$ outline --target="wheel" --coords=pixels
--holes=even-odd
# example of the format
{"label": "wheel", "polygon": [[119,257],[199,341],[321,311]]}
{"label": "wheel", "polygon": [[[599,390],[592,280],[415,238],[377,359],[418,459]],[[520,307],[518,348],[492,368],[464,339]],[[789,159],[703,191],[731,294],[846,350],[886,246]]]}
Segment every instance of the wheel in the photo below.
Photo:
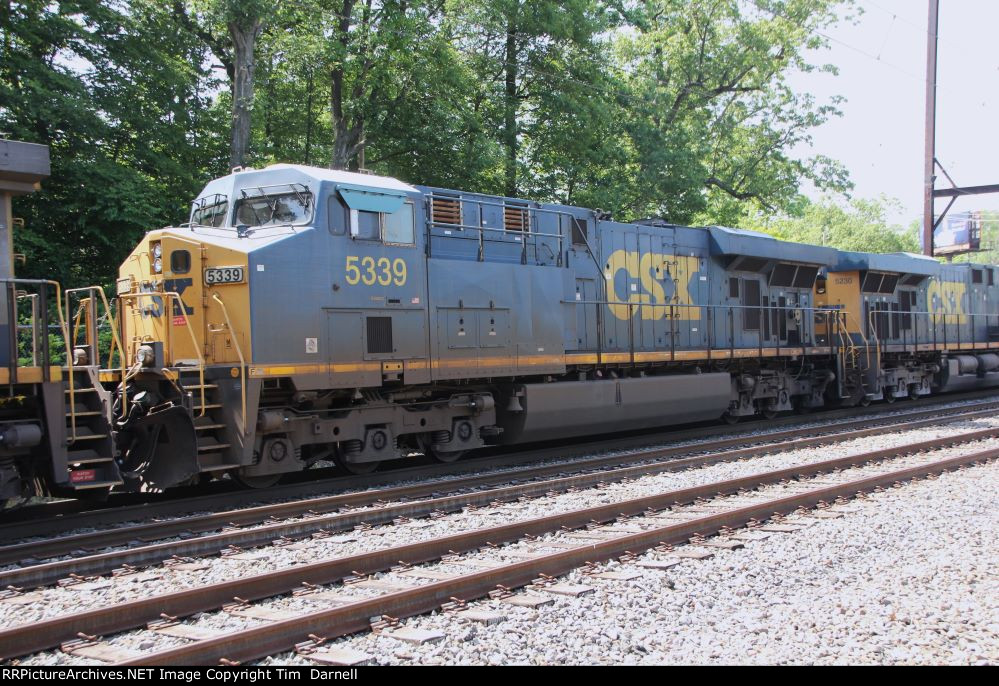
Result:
{"label": "wheel", "polygon": [[865,395],[863,396],[862,396],[858,403],[861,407],[868,407],[871,403],[871,399]]}
{"label": "wheel", "polygon": [[334,452],[333,459],[336,465],[351,474],[356,475],[365,475],[374,472],[380,465],[382,461],[358,462],[349,462],[344,459],[341,451],[339,449]]}
{"label": "wheel", "polygon": [[908,396],[910,400],[916,400],[920,397],[919,390],[919,386],[916,384],[912,384],[909,388]]}
{"label": "wheel", "polygon": [[759,412],[765,419],[770,420],[775,418],[778,414],[777,410],[769,409],[763,409]]}
{"label": "wheel", "polygon": [[897,399],[894,393],[888,393],[884,395],[884,400],[889,404],[893,404],[896,400]]}
{"label": "wheel", "polygon": [[721,419],[726,423],[730,425],[733,425],[738,423],[740,419],[740,416],[731,414],[728,412],[726,412],[721,415]]}
{"label": "wheel", "polygon": [[421,434],[417,439],[418,448],[426,455],[438,462],[447,464],[455,462],[464,455],[466,451],[443,451],[435,450],[432,446],[434,437],[430,434]]}
{"label": "wheel", "polygon": [[451,451],[447,452],[441,451],[436,451],[431,449],[427,452],[434,459],[439,462],[447,464],[455,462],[463,456],[466,451]]}
{"label": "wheel", "polygon": [[258,475],[247,475],[240,472],[243,470],[231,470],[229,473],[233,480],[247,488],[254,489],[261,489],[268,488],[277,484],[284,474]]}

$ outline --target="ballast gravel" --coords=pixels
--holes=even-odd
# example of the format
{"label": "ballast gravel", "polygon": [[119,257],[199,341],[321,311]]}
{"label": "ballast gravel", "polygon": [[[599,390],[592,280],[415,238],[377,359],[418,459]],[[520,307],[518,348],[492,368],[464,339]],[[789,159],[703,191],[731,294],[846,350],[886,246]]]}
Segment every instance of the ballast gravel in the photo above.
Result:
{"label": "ballast gravel", "polygon": [[[999,418],[963,421],[915,430],[871,436],[816,450],[810,449],[753,458],[739,462],[717,464],[684,472],[659,474],[558,495],[467,510],[434,519],[422,519],[310,540],[306,547],[264,546],[233,557],[204,558],[205,568],[186,571],[160,565],[149,568],[138,574],[103,578],[92,585],[44,588],[38,591],[38,601],[28,605],[0,601],[0,626],[13,626],[54,616],[124,602],[129,600],[237,578],[285,567],[447,536],[458,532],[498,525],[705,484],[796,465],[986,428],[999,425]],[[969,450],[971,446],[958,446],[934,453],[938,457],[953,456]],[[999,446],[999,438],[975,443],[975,450]],[[156,636],[156,648],[161,649],[166,637]]]}
{"label": "ballast gravel", "polygon": [[[922,583],[894,575],[894,561],[879,552],[878,541],[863,539],[819,546],[815,555],[825,555],[817,576],[797,584],[782,574],[790,560],[795,571],[810,555],[799,555],[802,541],[815,548],[814,534],[831,525],[860,532],[884,516],[868,504],[850,503],[859,511],[837,520],[814,520],[805,533],[775,534],[740,551],[718,552],[713,560],[686,561],[665,573],[614,563],[603,567],[641,574],[635,581],[596,580],[574,572],[562,581],[593,586],[595,593],[575,599],[555,596],[553,605],[533,610],[490,601],[472,604],[476,608],[501,613],[506,620],[490,626],[442,615],[411,619],[403,625],[444,632],[445,639],[418,647],[384,636],[360,636],[334,643],[370,654],[375,662],[388,664],[501,663],[823,662],[970,662],[999,660],[995,638],[999,631],[995,577],[988,577],[988,564],[979,565],[977,579],[992,604],[971,603],[959,587],[939,586],[936,576],[961,567],[962,554],[947,552],[933,558],[959,562],[942,570],[924,563],[919,573],[951,599],[930,616],[942,629],[934,633],[942,640],[917,642],[914,654],[905,641],[872,650],[870,637],[909,633],[893,624],[924,626],[924,616],[908,609],[885,625],[878,607],[894,606],[894,601],[846,602],[831,609],[824,607],[836,589],[820,591],[831,576],[844,592],[859,584],[866,590],[883,575],[903,585],[906,599],[929,600]],[[466,511],[434,520],[423,520],[353,532],[339,538],[313,540],[305,551],[272,546],[248,552],[255,559],[207,558],[208,568],[184,573],[159,566],[137,575],[101,580],[93,590],[61,588],[42,589],[40,602],[24,607],[0,601],[0,625],[10,626],[45,617],[274,569],[539,516],[865,451],[998,425],[999,419],[979,419],[912,431],[880,435],[822,449],[781,454],[683,472],[653,476],[557,496]],[[993,502],[982,501],[978,514],[993,519],[981,525],[982,532],[995,531],[996,467],[991,465],[875,496],[875,500],[947,482],[981,470],[991,474],[991,485],[982,486],[983,499],[991,489]],[[167,649],[187,641],[148,632],[130,632],[106,641],[116,647],[147,652]],[[218,612],[191,618],[196,626],[229,632],[260,625],[261,621]],[[303,612],[318,609],[305,598],[284,597],[254,606]],[[80,664],[92,661],[52,651],[23,660],[23,664]],[[985,617],[985,636],[964,637],[968,620],[955,624],[956,616]],[[950,495],[946,493],[924,513],[937,518],[952,516]],[[999,445],[994,439],[934,453],[935,458]],[[918,549],[925,531],[920,525],[900,531]],[[757,554],[736,566],[717,566],[775,544],[780,550]],[[888,517],[888,526],[921,519],[918,513],[902,519]],[[882,567],[864,562],[867,550],[876,551]],[[303,658],[286,654],[271,661],[302,662]],[[350,589],[351,595],[378,595],[367,589]],[[968,650],[951,653],[950,638]],[[995,550],[995,536],[980,547],[986,551]],[[715,586],[713,593],[697,586],[707,582]],[[972,487],[964,495],[979,495]]]}
{"label": "ballast gravel", "polygon": [[[591,586],[594,592],[575,598],[552,595],[553,603],[533,610],[490,600],[470,604],[474,609],[502,614],[506,620],[491,625],[465,620],[449,612],[405,620],[401,625],[445,634],[440,641],[413,646],[385,635],[361,634],[332,643],[332,647],[363,652],[377,664],[984,664],[999,663],[999,572],[996,567],[999,544],[999,463],[993,462],[850,501],[840,519],[789,516],[785,523],[805,523],[805,529],[795,533],[773,533],[736,551],[718,551],[713,559],[684,561],[666,572],[644,569],[633,563],[607,563],[598,571],[623,570],[640,575],[631,581],[601,580],[574,571],[559,582]],[[287,654],[266,659],[260,664],[310,664],[303,656]],[[638,559],[653,559],[662,554],[649,552]]]}

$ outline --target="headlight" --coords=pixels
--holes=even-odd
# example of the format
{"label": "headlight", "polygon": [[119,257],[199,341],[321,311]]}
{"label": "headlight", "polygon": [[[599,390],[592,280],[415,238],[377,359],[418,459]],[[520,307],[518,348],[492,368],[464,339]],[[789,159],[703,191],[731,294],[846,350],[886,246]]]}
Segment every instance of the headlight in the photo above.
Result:
{"label": "headlight", "polygon": [[162,255],[162,247],[160,243],[154,243],[152,246],[152,253],[154,258],[160,258]]}
{"label": "headlight", "polygon": [[162,273],[162,260],[160,257],[156,257],[153,262],[154,273]]}

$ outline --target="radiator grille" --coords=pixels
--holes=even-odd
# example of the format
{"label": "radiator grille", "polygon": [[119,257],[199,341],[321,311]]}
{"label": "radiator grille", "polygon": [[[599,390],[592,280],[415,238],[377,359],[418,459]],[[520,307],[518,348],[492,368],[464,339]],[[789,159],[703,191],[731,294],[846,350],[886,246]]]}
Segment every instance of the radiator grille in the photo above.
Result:
{"label": "radiator grille", "polygon": [[381,353],[389,353],[393,352],[392,320],[391,317],[366,317],[367,343],[367,352],[376,354]]}

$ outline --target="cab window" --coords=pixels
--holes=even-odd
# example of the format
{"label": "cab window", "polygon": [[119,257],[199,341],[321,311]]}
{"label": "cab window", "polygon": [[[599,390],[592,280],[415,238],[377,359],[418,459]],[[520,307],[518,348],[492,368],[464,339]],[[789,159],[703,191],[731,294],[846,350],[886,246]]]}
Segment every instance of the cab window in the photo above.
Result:
{"label": "cab window", "polygon": [[350,219],[351,236],[357,239],[372,240],[381,240],[385,243],[412,245],[415,241],[414,212],[412,203],[405,203],[394,213],[385,213],[351,209],[349,213]]}
{"label": "cab window", "polygon": [[379,240],[381,231],[381,213],[362,210],[352,210],[350,212],[350,217],[351,235],[355,238],[369,240]]}
{"label": "cab window", "polygon": [[385,215],[383,239],[385,243],[414,244],[414,212],[412,203],[406,202],[395,213]]}

